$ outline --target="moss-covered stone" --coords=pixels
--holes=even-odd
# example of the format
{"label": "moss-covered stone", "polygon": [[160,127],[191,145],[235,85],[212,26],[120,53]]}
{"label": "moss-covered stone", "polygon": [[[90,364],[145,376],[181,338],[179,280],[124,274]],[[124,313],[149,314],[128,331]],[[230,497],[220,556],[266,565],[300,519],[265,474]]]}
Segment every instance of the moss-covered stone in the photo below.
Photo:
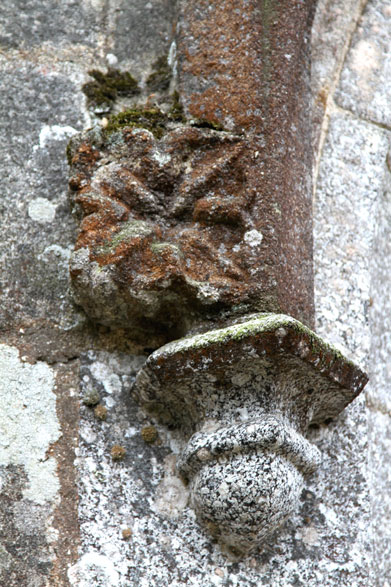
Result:
{"label": "moss-covered stone", "polygon": [[105,129],[105,134],[110,134],[126,127],[140,128],[144,128],[153,133],[156,138],[161,138],[165,131],[168,120],[168,116],[162,112],[159,108],[152,108],[138,107],[136,108],[132,108],[119,113],[117,115],[110,117],[107,127]]}
{"label": "moss-covered stone", "polygon": [[171,107],[169,111],[169,116],[172,121],[185,123],[187,119],[184,114],[183,107],[180,101],[179,93],[176,90],[171,97],[172,103]]}
{"label": "moss-covered stone", "polygon": [[202,119],[188,120],[184,114],[183,108],[177,91],[171,97],[171,107],[167,112],[163,112],[160,108],[156,106],[151,108],[144,105],[138,105],[133,108],[130,108],[110,117],[107,125],[104,130],[106,137],[126,127],[135,128],[144,128],[150,131],[158,140],[162,137],[168,129],[169,125],[176,123],[188,124],[197,128],[205,128],[217,131],[225,131],[224,127],[220,124],[208,121]]}
{"label": "moss-covered stone", "polygon": [[172,103],[168,112],[163,112],[159,107],[148,107],[144,105],[138,105],[133,108],[130,108],[110,117],[107,125],[105,129],[105,134],[109,135],[125,127],[144,128],[153,133],[156,138],[160,139],[165,133],[170,123],[186,123],[187,121],[183,113],[183,109],[179,99],[179,95],[176,91],[171,98]]}
{"label": "moss-covered stone", "polygon": [[126,223],[121,230],[114,235],[111,240],[107,242],[108,243],[101,247],[97,251],[99,255],[104,255],[112,253],[122,242],[138,237],[147,237],[154,234],[154,230],[147,222],[143,221],[132,220]]}
{"label": "moss-covered stone", "polygon": [[154,425],[150,425],[148,426],[144,426],[141,431],[141,436],[145,443],[149,444],[153,444],[157,439],[158,437],[158,433]]}
{"label": "moss-covered stone", "polygon": [[192,125],[198,128],[208,128],[212,130],[220,131],[224,131],[225,130],[223,126],[219,123],[215,123],[204,119],[198,119],[193,122]]}
{"label": "moss-covered stone", "polygon": [[100,396],[98,391],[93,388],[89,388],[91,389],[87,389],[83,395],[82,400],[83,404],[89,407],[93,407],[97,405],[98,404],[100,400]]}
{"label": "moss-covered stone", "polygon": [[105,421],[107,418],[107,414],[108,410],[107,409],[104,405],[100,404],[99,404],[95,407],[94,412],[94,414],[97,419],[103,421]]}
{"label": "moss-covered stone", "polygon": [[127,528],[122,529],[122,538],[125,540],[129,540],[131,538],[132,534],[132,530],[130,528],[126,527]]}
{"label": "moss-covered stone", "polygon": [[118,96],[131,97],[140,93],[140,90],[137,82],[129,72],[122,72],[116,69],[110,69],[105,73],[95,69],[88,72],[94,81],[88,82],[82,86],[83,93],[87,96],[88,102],[88,106],[93,108],[100,107],[106,107],[106,111],[110,110],[114,102]]}
{"label": "moss-covered stone", "polygon": [[115,461],[120,461],[124,459],[126,455],[126,449],[122,446],[117,444],[112,447],[111,452],[111,456],[114,462]]}
{"label": "moss-covered stone", "polygon": [[169,88],[172,75],[172,72],[167,60],[167,56],[161,56],[153,65],[153,73],[147,78],[146,85],[149,91],[154,92],[166,92]]}

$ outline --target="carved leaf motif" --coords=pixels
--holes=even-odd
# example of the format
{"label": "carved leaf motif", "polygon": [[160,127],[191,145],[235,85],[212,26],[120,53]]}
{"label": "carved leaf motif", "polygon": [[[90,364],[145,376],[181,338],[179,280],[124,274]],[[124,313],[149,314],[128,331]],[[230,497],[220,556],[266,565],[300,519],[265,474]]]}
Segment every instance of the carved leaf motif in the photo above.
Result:
{"label": "carved leaf motif", "polygon": [[[246,274],[246,261],[238,245],[248,227],[246,217],[251,202],[240,158],[246,143],[242,137],[230,133],[177,124],[159,140],[147,129],[126,127],[121,131],[105,137],[104,131],[91,131],[80,138],[72,158],[72,176],[70,182],[72,198],[81,214],[80,230],[75,249],[88,249],[88,260],[95,268],[93,272],[85,260],[72,265],[71,272],[77,300],[95,317],[107,323],[117,322],[118,309],[108,308],[119,295],[123,318],[132,322],[134,316],[146,316],[163,323],[188,322],[203,307],[222,307],[245,301],[251,293],[251,282]],[[96,274],[99,267],[110,276],[110,297],[96,294],[98,280]],[[98,297],[108,307],[99,308]],[[87,300],[94,290],[95,300]]]}

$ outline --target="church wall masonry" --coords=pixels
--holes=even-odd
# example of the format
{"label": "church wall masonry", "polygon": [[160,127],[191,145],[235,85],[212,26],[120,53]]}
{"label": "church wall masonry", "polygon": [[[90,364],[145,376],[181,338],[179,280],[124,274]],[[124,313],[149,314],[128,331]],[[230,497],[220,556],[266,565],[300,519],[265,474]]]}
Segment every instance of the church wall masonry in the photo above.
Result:
{"label": "church wall masonry", "polygon": [[[1,489],[0,581],[8,585],[113,586],[146,585],[306,585],[386,586],[390,575],[390,445],[389,355],[391,346],[389,317],[390,279],[390,103],[388,42],[391,32],[391,12],[385,0],[334,2],[319,1],[312,30],[312,96],[313,100],[315,331],[368,371],[370,381],[364,393],[331,423],[312,430],[308,439],[322,452],[322,464],[301,491],[298,509],[275,537],[243,559],[231,560],[200,526],[190,505],[188,490],[176,473],[175,464],[181,448],[181,436],[150,416],[128,392],[151,351],[163,343],[154,332],[149,340],[129,339],[120,323],[114,328],[90,319],[73,301],[68,267],[78,230],[67,197],[68,165],[65,153],[67,143],[81,131],[108,117],[111,112],[97,114],[81,88],[92,80],[89,70],[106,71],[108,67],[132,73],[146,96],[148,79],[158,71],[157,63],[172,47],[175,6],[169,0],[145,2],[98,1],[76,4],[67,0],[59,4],[48,0],[44,4],[4,2],[0,14],[3,131],[0,138],[2,177],[1,311],[2,435],[0,447]],[[126,104],[127,96],[117,92],[113,113]],[[150,83],[150,94],[160,92],[156,74]]]}

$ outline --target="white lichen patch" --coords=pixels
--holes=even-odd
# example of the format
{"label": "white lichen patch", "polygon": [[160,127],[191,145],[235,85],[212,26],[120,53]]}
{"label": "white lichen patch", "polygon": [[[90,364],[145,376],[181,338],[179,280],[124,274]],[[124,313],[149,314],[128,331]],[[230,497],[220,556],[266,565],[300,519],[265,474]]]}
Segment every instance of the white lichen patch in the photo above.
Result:
{"label": "white lichen patch", "polygon": [[31,219],[37,222],[44,223],[51,222],[54,220],[56,211],[56,205],[47,199],[46,198],[38,197],[30,202],[28,208],[28,213]]}
{"label": "white lichen patch", "polygon": [[261,245],[263,239],[263,235],[258,231],[254,229],[249,231],[245,233],[243,238],[246,243],[251,247],[257,247]]}
{"label": "white lichen patch", "polygon": [[107,587],[116,587],[119,583],[119,575],[109,557],[105,556],[93,551],[89,551],[73,566],[68,571],[68,578],[71,585],[81,587],[90,587],[92,581],[97,585],[101,585]]}
{"label": "white lichen patch", "polygon": [[52,370],[46,363],[38,362],[34,366],[20,361],[18,350],[3,343],[0,347],[0,412],[2,416],[0,422],[0,465],[11,465],[23,465],[29,480],[23,496],[39,504],[54,500],[59,490],[59,483],[56,473],[57,463],[53,457],[46,457],[51,444],[60,438],[60,428],[56,412],[56,397],[53,391],[54,383],[54,375]]}
{"label": "white lichen patch", "polygon": [[163,152],[164,151],[159,149],[155,149],[151,151],[151,156],[162,168],[170,162],[172,158],[170,154]]}
{"label": "white lichen patch", "polygon": [[53,141],[66,140],[70,138],[78,132],[77,130],[72,127],[68,125],[44,125],[40,132],[39,141],[39,145],[42,150],[47,147],[49,143]]}
{"label": "white lichen patch", "polygon": [[57,262],[57,266],[61,265],[60,266],[68,271],[69,261],[72,250],[71,245],[67,248],[62,247],[56,244],[53,244],[46,247],[42,253],[43,254],[38,255],[38,259],[46,263],[52,263],[54,258]]}
{"label": "white lichen patch", "polygon": [[122,386],[121,381],[118,375],[111,371],[110,367],[103,363],[98,361],[96,361],[91,367],[91,372],[96,379],[102,382],[103,385],[106,392],[110,394],[118,394],[121,390]]}

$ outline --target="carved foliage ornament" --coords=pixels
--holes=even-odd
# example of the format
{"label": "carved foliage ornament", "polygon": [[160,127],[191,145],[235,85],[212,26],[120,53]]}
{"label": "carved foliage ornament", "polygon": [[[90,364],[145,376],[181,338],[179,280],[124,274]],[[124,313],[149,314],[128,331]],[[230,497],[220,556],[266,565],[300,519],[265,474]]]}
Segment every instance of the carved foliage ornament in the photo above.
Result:
{"label": "carved foliage ornament", "polygon": [[162,329],[166,332],[166,340],[182,335],[194,324],[227,308],[235,314],[235,305],[242,312],[249,303],[256,309],[260,280],[252,277],[251,270],[261,237],[254,228],[250,213],[252,194],[247,189],[242,163],[246,142],[244,138],[228,132],[173,122],[157,134],[145,128],[127,126],[111,132],[95,128],[72,140],[69,151],[72,172],[70,181],[71,198],[80,216],[80,229],[71,263],[71,273],[75,298],[91,317],[107,325],[122,326],[140,331]]}

